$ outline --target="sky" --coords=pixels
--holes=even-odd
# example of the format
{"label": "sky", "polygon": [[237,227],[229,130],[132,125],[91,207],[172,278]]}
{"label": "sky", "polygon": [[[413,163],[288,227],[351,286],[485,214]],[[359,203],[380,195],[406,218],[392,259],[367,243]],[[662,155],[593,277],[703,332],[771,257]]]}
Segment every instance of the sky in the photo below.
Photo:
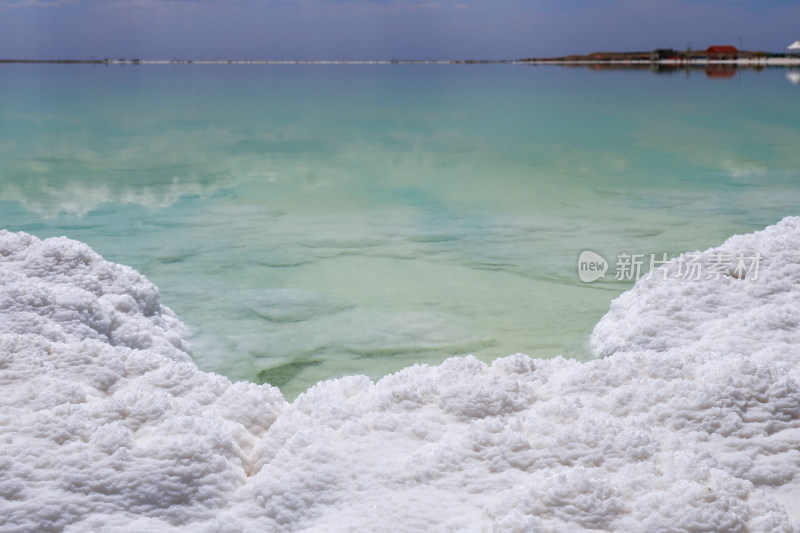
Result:
{"label": "sky", "polygon": [[751,50],[781,51],[800,36],[800,0],[309,0],[0,0],[0,58],[31,59],[83,58],[206,59],[511,59],[606,51],[650,50],[656,48],[703,49],[712,44],[729,44]]}

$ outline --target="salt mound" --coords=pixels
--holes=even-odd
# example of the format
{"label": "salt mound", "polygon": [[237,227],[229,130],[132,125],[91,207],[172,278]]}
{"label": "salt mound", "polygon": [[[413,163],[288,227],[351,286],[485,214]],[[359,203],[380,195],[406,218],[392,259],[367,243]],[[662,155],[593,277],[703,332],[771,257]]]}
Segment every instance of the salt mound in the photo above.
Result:
{"label": "salt mound", "polygon": [[606,358],[584,363],[564,359],[538,360],[519,354],[486,365],[472,357],[451,359],[436,368],[418,364],[374,383],[360,376],[322,382],[287,405],[275,387],[230,382],[224,377],[199,371],[187,358],[180,322],[160,304],[157,289],[132,270],[106,262],[82,244],[62,238],[42,241],[28,235],[0,233],[0,428],[0,524],[2,531],[657,531],[798,531],[800,515],[800,390],[798,386],[797,313],[800,300],[800,218],[790,218],[762,232],[733,238],[703,255],[761,252],[759,278],[683,281],[674,277],[646,279],[616,301],[596,329],[591,344]]}
{"label": "salt mound", "polygon": [[170,358],[189,361],[188,347],[182,339],[185,328],[169,309],[161,306],[158,289],[132,268],[105,261],[86,244],[60,237],[43,241],[24,233],[13,234],[1,229],[0,235],[0,307],[2,314],[0,333],[32,334],[54,341],[98,340],[105,344],[140,349],[152,349]]}
{"label": "salt mound", "polygon": [[[798,301],[800,288],[800,218],[792,217],[753,235],[733,236],[720,247],[681,256],[682,261],[673,261],[662,271],[641,280],[635,287],[612,302],[610,312],[596,325],[592,338],[593,349],[600,355],[647,350],[667,351],[679,348],[723,355],[761,355],[770,359],[797,365],[800,361],[800,321]],[[750,273],[739,279],[732,275],[741,254]],[[687,274],[688,257],[696,258],[701,280]],[[716,279],[711,264],[725,264],[727,258],[729,274]]]}

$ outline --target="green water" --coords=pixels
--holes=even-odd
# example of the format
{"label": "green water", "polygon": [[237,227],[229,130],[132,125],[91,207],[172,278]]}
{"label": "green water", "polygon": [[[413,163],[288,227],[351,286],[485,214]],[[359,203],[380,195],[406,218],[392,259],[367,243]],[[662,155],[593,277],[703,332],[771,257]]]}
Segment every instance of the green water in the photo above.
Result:
{"label": "green water", "polygon": [[798,211],[800,201],[800,86],[791,85],[784,70],[744,71],[727,80],[692,75],[503,65],[457,66],[168,66],[122,67],[2,65],[0,75],[0,226],[45,237],[62,234],[88,243],[106,258],[135,267],[161,288],[163,300],[192,328],[190,339],[198,366],[233,378],[270,381],[292,396],[323,379],[361,372],[375,378],[417,362],[437,363],[452,355],[472,353],[485,360],[519,351],[543,358],[563,354],[586,359],[586,337],[614,297],[631,285],[611,279],[586,285],[577,278],[576,261],[582,249],[598,251],[613,262],[619,252],[671,254],[716,245],[732,234],[756,230]]}

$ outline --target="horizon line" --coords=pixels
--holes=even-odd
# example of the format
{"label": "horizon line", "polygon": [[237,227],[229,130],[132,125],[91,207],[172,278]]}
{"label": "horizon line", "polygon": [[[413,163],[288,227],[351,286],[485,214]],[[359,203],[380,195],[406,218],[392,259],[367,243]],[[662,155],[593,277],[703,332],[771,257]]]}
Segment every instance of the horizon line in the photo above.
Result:
{"label": "horizon line", "polygon": [[408,64],[465,64],[469,65],[484,64],[571,65],[607,64],[620,65],[660,65],[702,66],[710,64],[721,64],[763,66],[789,66],[800,65],[800,55],[792,54],[776,54],[769,57],[744,57],[720,59],[696,58],[647,59],[635,58],[588,58],[588,56],[565,56],[553,58],[489,59],[373,59],[315,60],[309,59],[287,60],[253,59],[142,59],[138,58],[124,59],[0,59],[0,64],[82,64],[105,65],[325,65],[385,65]]}

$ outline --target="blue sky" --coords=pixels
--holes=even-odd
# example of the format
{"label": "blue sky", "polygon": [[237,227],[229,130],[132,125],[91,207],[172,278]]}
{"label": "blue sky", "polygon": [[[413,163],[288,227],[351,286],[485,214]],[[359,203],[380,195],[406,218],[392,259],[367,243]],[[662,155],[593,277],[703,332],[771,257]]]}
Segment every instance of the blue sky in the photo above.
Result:
{"label": "blue sky", "polygon": [[800,2],[793,0],[309,0],[0,0],[0,58],[117,58],[274,59],[481,58],[490,59],[556,55],[603,50],[647,50],[658,47],[703,48],[710,44],[731,44],[753,50],[779,51],[800,37]]}

